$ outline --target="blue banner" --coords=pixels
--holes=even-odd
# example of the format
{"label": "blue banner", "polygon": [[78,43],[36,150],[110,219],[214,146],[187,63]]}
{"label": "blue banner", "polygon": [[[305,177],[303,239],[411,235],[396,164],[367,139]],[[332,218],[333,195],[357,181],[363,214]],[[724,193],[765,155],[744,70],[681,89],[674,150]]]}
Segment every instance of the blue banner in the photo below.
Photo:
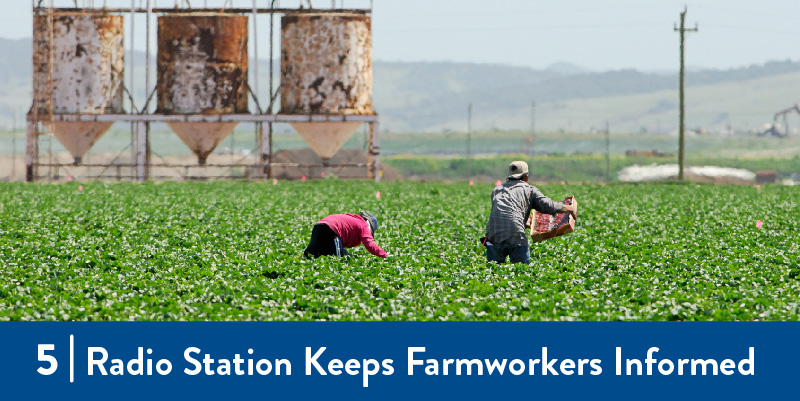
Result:
{"label": "blue banner", "polygon": [[800,323],[778,322],[573,322],[242,322],[9,322],[0,324],[0,375],[4,399],[87,398],[140,399],[339,399],[431,399],[436,398],[487,399],[510,398],[541,399],[613,398],[618,399],[746,399],[797,398]]}

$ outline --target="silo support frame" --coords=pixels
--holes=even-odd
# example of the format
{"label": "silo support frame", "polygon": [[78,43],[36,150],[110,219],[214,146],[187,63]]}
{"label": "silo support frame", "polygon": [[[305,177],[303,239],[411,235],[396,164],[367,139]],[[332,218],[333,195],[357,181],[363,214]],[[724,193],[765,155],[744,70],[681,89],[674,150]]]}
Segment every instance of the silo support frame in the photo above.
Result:
{"label": "silo support frame", "polygon": [[[287,162],[275,162],[273,138],[273,123],[308,122],[341,122],[356,121],[368,124],[368,159],[366,163],[348,163],[335,165],[341,167],[365,168],[368,178],[379,182],[381,178],[378,116],[374,114],[370,115],[303,115],[269,114],[254,115],[249,114],[210,115],[116,114],[54,114],[53,122],[127,122],[133,125],[131,140],[133,160],[129,163],[100,163],[96,164],[80,163],[84,167],[117,168],[117,177],[121,177],[120,168],[132,168],[131,174],[124,177],[139,181],[144,181],[154,178],[167,178],[167,176],[153,176],[153,168],[189,168],[202,167],[192,164],[162,162],[154,164],[151,159],[151,150],[149,132],[151,123],[176,121],[197,123],[208,122],[212,123],[227,122],[253,122],[257,124],[260,157],[250,163],[220,164],[209,164],[203,167],[214,167],[258,169],[257,177],[266,179],[274,178],[275,168],[287,167],[316,168],[327,168],[325,164],[306,164]],[[39,160],[39,146],[38,142],[40,123],[34,120],[35,116],[29,115],[26,128],[26,181],[37,181],[41,178],[38,174],[40,167],[65,168],[73,164],[63,164],[59,161],[49,162]],[[195,176],[184,174],[183,179],[201,178],[225,178],[228,176]],[[102,175],[88,178],[103,179]]]}
{"label": "silo support frame", "polygon": [[37,166],[38,168],[38,133],[36,127],[37,123],[34,121],[28,120],[26,127],[26,155],[25,159],[26,167],[26,181],[29,182],[35,181],[38,175]]}
{"label": "silo support frame", "polygon": [[256,124],[258,124],[260,136],[260,163],[261,167],[260,170],[263,178],[266,179],[271,178],[271,167],[273,159],[272,156],[272,148],[273,134],[272,123],[268,122],[266,124],[266,131],[264,128],[265,123],[261,122]]}
{"label": "silo support frame", "polygon": [[148,177],[148,172],[149,158],[147,157],[149,152],[149,142],[148,138],[149,128],[149,124],[144,121],[139,121],[136,123],[137,139],[136,163],[137,179],[139,181],[145,181]]}
{"label": "silo support frame", "polygon": [[272,123],[268,123],[268,143],[269,147],[268,152],[269,150],[268,157],[268,165],[267,169],[268,173],[268,178],[272,178],[272,171],[271,167],[274,160],[273,157],[274,154],[273,149],[273,128]]}
{"label": "silo support frame", "polygon": [[369,125],[369,168],[368,177],[373,179],[377,182],[380,182],[381,178],[380,161],[380,147],[378,123],[377,121],[368,123]]}

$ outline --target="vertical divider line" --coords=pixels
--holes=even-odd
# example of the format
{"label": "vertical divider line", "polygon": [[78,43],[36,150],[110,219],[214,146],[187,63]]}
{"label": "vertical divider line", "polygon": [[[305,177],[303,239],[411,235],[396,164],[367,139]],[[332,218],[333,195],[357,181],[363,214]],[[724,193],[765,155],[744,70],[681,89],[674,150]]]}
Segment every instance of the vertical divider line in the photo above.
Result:
{"label": "vertical divider line", "polygon": [[74,383],[74,335],[71,334],[70,337],[70,383]]}

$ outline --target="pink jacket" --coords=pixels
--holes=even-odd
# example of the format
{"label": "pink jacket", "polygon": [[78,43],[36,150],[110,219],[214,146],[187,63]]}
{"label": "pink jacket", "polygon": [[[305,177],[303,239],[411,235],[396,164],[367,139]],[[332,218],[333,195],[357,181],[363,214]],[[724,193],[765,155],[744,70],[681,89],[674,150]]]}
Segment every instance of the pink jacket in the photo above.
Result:
{"label": "pink jacket", "polygon": [[366,249],[372,254],[384,258],[389,254],[381,248],[375,243],[368,224],[363,218],[358,215],[352,214],[334,214],[321,219],[318,223],[323,223],[327,225],[340,237],[345,248],[351,248],[363,244]]}

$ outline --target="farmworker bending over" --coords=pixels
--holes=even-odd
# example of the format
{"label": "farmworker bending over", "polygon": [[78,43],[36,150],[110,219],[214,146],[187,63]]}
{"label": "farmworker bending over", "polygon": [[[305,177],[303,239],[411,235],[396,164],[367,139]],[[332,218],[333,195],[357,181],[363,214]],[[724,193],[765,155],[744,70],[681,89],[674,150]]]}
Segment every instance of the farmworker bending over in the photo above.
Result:
{"label": "farmworker bending over", "polygon": [[354,247],[363,244],[366,249],[374,255],[384,258],[389,255],[374,242],[373,235],[378,226],[378,219],[373,215],[362,210],[359,215],[353,214],[336,214],[327,216],[316,223],[313,228],[310,242],[304,252],[306,258],[312,256],[317,257],[325,255],[347,256],[350,254],[344,249]]}
{"label": "farmworker bending over", "polygon": [[535,187],[528,184],[529,176],[528,164],[523,161],[514,161],[509,166],[509,175],[506,182],[494,189],[491,196],[492,207],[486,230],[486,252],[487,260],[505,264],[506,257],[510,257],[511,263],[519,263],[530,264],[530,257],[528,237],[525,231],[525,224],[532,210],[552,215],[558,212],[569,212],[576,215],[576,207],[572,205],[566,205],[562,202],[555,202],[544,195]]}

